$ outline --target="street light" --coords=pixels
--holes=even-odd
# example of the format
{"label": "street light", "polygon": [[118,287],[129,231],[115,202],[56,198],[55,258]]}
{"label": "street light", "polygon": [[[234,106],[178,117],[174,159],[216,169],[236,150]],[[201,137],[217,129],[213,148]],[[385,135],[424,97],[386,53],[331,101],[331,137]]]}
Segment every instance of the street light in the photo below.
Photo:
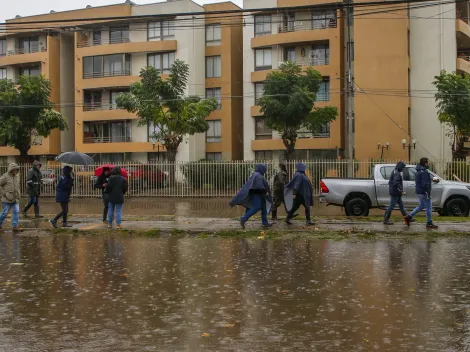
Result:
{"label": "street light", "polygon": [[404,149],[408,148],[408,160],[410,163],[411,159],[411,149],[416,149],[416,140],[414,139],[412,139],[410,144],[407,145],[407,141],[408,140],[404,139],[402,141],[403,150]]}
{"label": "street light", "polygon": [[390,145],[389,141],[388,143],[387,141],[385,145],[380,145],[382,144],[378,143],[378,150],[382,149],[381,150],[381,159],[383,159],[384,149],[389,150]]}

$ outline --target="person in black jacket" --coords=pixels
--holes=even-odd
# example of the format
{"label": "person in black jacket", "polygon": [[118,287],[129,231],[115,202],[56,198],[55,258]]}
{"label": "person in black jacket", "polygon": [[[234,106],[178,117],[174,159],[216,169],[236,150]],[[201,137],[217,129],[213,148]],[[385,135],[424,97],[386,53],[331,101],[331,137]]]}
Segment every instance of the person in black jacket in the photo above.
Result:
{"label": "person in black jacket", "polygon": [[27,211],[29,210],[31,206],[35,206],[34,207],[35,218],[43,218],[40,214],[39,202],[39,198],[41,190],[42,182],[41,164],[37,159],[33,163],[32,168],[28,171],[27,176],[27,187],[28,201],[27,205],[23,208],[22,213],[24,217],[28,217]]}
{"label": "person in black jacket", "polygon": [[72,175],[72,167],[68,166],[63,167],[63,174],[60,178],[56,188],[56,202],[60,203],[61,207],[61,212],[58,213],[55,218],[49,221],[51,225],[55,228],[57,228],[57,222],[60,217],[64,218],[62,228],[73,227],[67,223],[68,210],[68,206],[70,201],[70,197],[74,183],[74,179]]}
{"label": "person in black jacket", "polygon": [[115,167],[112,171],[110,176],[106,187],[106,192],[108,195],[108,228],[112,228],[112,226],[114,215],[114,211],[116,208],[116,223],[118,229],[122,229],[121,223],[122,221],[122,207],[124,203],[124,196],[128,189],[128,183],[126,179],[122,176],[120,167]]}
{"label": "person in black jacket", "polygon": [[402,198],[402,196],[406,194],[403,187],[403,180],[402,173],[406,165],[403,161],[399,161],[392,172],[388,183],[389,187],[390,203],[388,208],[385,213],[384,218],[384,225],[391,225],[394,223],[390,221],[391,214],[397,203],[404,218],[407,215]]}
{"label": "person in black jacket", "polygon": [[94,188],[102,189],[102,196],[104,208],[103,211],[103,223],[107,224],[108,208],[108,195],[106,192],[106,188],[110,174],[110,169],[106,167],[107,168],[103,168],[102,174],[99,176],[94,186]]}

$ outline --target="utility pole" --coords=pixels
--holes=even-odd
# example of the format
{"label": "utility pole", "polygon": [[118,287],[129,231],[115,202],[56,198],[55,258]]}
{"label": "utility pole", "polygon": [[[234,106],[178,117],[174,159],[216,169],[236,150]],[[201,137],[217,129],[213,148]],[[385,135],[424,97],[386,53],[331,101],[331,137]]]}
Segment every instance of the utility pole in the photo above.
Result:
{"label": "utility pole", "polygon": [[354,44],[353,13],[353,0],[344,0],[345,7],[343,13],[345,18],[344,23],[345,36],[346,40],[345,57],[345,65],[346,69],[345,86],[346,90],[345,98],[346,114],[347,148],[348,170],[348,177],[354,177],[354,95],[354,68],[353,64],[354,60]]}

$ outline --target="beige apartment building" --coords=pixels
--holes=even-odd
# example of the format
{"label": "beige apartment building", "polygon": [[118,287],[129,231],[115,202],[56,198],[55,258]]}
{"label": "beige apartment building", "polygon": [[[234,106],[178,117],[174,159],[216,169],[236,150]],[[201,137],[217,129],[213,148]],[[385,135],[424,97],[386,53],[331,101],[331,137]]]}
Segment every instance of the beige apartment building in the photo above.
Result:
{"label": "beige apartment building", "polygon": [[[135,161],[144,162],[165,160],[165,149],[161,142],[151,139],[155,126],[144,127],[138,125],[138,116],[117,108],[115,100],[119,93],[129,91],[129,86],[140,79],[140,71],[147,66],[152,66],[160,70],[164,78],[168,77],[170,68],[176,59],[189,63],[190,73],[186,95],[197,95],[201,97],[215,97],[220,103],[219,108],[208,117],[209,129],[205,134],[186,136],[177,153],[177,161],[193,161],[202,159],[219,160],[241,159],[242,155],[242,100],[230,98],[242,95],[242,64],[241,60],[242,26],[241,16],[220,19],[215,16],[191,16],[195,13],[202,14],[206,11],[220,11],[238,9],[231,1],[201,6],[189,0],[174,0],[141,6],[127,0],[121,4],[70,11],[10,20],[9,24],[40,20],[64,20],[77,18],[124,17],[117,21],[104,20],[86,21],[82,23],[59,22],[56,29],[35,37],[33,33],[15,33],[12,26],[5,39],[7,45],[4,56],[0,57],[0,73],[6,70],[6,78],[14,79],[21,74],[43,74],[52,81],[54,102],[71,107],[60,109],[69,119],[69,130],[61,134],[57,132],[32,150],[32,154],[41,156],[54,155],[67,150],[76,150],[93,156],[96,161]],[[0,155],[14,155],[15,151],[3,146]],[[28,73],[18,70],[26,64],[32,67]],[[25,38],[33,38],[28,45]],[[137,17],[131,20],[127,16]]]}

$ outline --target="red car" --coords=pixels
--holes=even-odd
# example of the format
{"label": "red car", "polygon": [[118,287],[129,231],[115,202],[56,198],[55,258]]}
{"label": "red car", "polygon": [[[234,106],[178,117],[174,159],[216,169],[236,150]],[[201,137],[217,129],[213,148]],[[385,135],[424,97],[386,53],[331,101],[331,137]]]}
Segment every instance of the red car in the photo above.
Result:
{"label": "red car", "polygon": [[128,174],[128,178],[129,186],[135,189],[158,188],[162,188],[167,186],[167,173],[163,171],[158,169],[154,166],[148,165],[139,165],[135,166],[126,168]]}

